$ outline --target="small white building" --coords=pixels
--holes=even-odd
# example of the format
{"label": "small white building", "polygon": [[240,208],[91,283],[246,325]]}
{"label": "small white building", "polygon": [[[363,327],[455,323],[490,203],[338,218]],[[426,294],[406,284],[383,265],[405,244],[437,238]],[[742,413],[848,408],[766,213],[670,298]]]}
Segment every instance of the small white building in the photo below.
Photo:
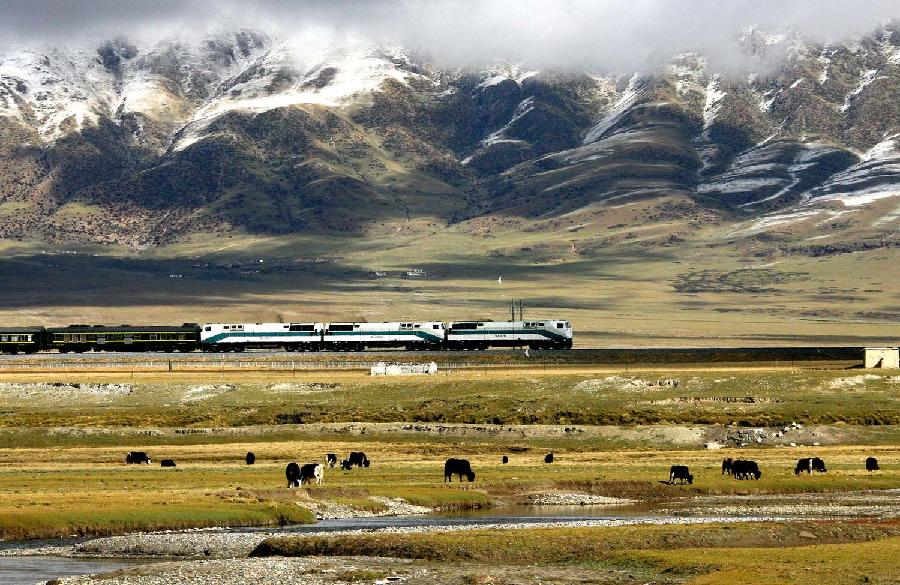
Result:
{"label": "small white building", "polygon": [[438,367],[435,362],[416,364],[405,364],[380,362],[370,368],[370,375],[374,376],[385,375],[401,375],[434,374],[438,372]]}
{"label": "small white building", "polygon": [[881,368],[896,369],[900,368],[900,348],[894,347],[873,347],[869,348],[865,348],[865,368]]}

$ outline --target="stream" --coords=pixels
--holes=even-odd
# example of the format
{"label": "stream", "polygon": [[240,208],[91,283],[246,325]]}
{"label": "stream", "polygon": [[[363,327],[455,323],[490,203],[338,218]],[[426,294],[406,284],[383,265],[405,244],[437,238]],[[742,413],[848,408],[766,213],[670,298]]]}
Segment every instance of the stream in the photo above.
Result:
{"label": "stream", "polygon": [[[322,520],[315,524],[280,527],[248,527],[226,528],[210,532],[276,532],[290,534],[317,534],[350,530],[375,530],[387,528],[409,528],[454,525],[476,526],[496,523],[525,524],[541,522],[566,522],[574,520],[608,518],[656,517],[635,506],[509,506],[509,507],[442,513],[428,515],[332,519]],[[0,585],[33,585],[61,577],[100,573],[160,560],[121,559],[117,558],[104,559],[73,558],[57,556],[0,556]],[[0,543],[0,549],[31,549],[50,545],[57,546],[72,545],[85,539],[52,540]]]}

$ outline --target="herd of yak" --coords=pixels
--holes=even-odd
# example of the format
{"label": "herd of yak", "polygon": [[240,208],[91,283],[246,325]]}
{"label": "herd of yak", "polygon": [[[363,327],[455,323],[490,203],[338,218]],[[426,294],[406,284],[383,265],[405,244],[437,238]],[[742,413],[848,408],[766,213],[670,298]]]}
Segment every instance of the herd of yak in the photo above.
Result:
{"label": "herd of yak", "polygon": [[[759,480],[762,474],[757,463],[751,460],[724,458],[721,467],[723,475],[727,474],[738,480],[754,479]],[[799,459],[794,470],[795,476],[805,472],[810,475],[814,472],[823,473],[827,472],[824,461],[819,457]],[[673,484],[677,482],[692,484],[693,478],[687,466],[675,465],[670,468],[669,480],[664,483]],[[865,467],[868,472],[875,471],[880,469],[876,458],[868,457],[865,461]]]}
{"label": "herd of yak", "polygon": [[[301,487],[304,482],[321,484],[324,474],[324,466],[320,463],[310,463],[302,465],[292,462],[287,465],[285,472],[289,488]],[[762,474],[757,463],[751,460],[725,458],[722,462],[722,475],[727,474],[738,480],[754,479],[759,480]],[[444,464],[444,482],[452,482],[452,476],[457,476],[460,482],[464,477],[470,482],[475,481],[475,474],[469,461],[465,459],[449,458]],[[804,473],[823,473],[827,471],[824,461],[817,457],[799,459],[794,470],[795,476]],[[670,469],[668,484],[693,484],[693,476],[686,465],[673,465]],[[348,471],[355,467],[369,467],[371,462],[364,452],[350,452],[347,458],[340,461],[341,469]],[[145,451],[127,452],[126,463],[131,464],[152,463]],[[866,471],[875,471],[880,469],[876,458],[868,457],[865,461]],[[332,469],[338,465],[338,456],[333,453],[327,453],[325,459],[327,466]],[[247,452],[245,459],[246,465],[253,465],[256,460],[254,452]],[[170,459],[162,459],[161,467],[176,467],[175,462]],[[555,459],[551,451],[544,456],[544,463],[551,464]],[[509,463],[509,457],[505,454],[500,461],[504,464]]]}

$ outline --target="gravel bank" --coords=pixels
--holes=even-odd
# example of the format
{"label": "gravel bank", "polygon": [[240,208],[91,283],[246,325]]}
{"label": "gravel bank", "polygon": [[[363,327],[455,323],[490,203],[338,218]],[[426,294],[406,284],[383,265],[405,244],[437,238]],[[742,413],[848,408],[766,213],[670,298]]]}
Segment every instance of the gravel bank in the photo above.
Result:
{"label": "gravel bank", "polygon": [[313,513],[317,519],[339,519],[369,517],[379,517],[425,515],[435,511],[431,508],[411,504],[400,498],[393,498],[377,496],[371,496],[371,500],[384,506],[383,510],[375,512],[368,510],[361,510],[326,501],[314,500],[305,501],[301,504]]}
{"label": "gravel bank", "polygon": [[556,505],[565,506],[585,506],[589,505],[604,506],[629,505],[637,503],[637,500],[604,496],[591,494],[567,493],[548,493],[529,496],[528,505],[545,506],[552,506]]}
{"label": "gravel bank", "polygon": [[295,585],[300,582],[306,585],[323,585],[331,583],[364,582],[384,585],[412,580],[422,582],[433,582],[433,571],[417,566],[410,561],[399,559],[386,559],[345,557],[328,559],[300,558],[264,558],[221,560],[206,560],[186,562],[165,562],[117,571],[101,576],[86,575],[55,580],[60,585],[95,585],[99,583],[106,585],[220,585],[224,583],[231,585]]}
{"label": "gravel bank", "polygon": [[664,514],[687,515],[722,514],[731,516],[786,515],[797,518],[809,517],[880,518],[900,518],[900,490],[893,489],[875,492],[861,492],[814,494],[734,496],[710,496],[693,498],[686,507],[661,508],[657,511]]}
{"label": "gravel bank", "polygon": [[383,528],[372,530],[348,530],[323,533],[310,533],[277,531],[255,532],[201,531],[158,533],[141,533],[94,539],[76,545],[63,554],[78,556],[116,558],[156,557],[173,558],[226,558],[245,557],[265,539],[278,536],[300,536],[321,537],[368,533],[416,533],[476,530],[512,530],[559,527],[608,527],[649,524],[654,525],[754,522],[767,521],[784,521],[792,518],[779,516],[750,516],[738,518],[719,516],[701,518],[653,517],[610,519],[599,519],[525,523],[505,522],[472,525],[454,524],[432,526]]}

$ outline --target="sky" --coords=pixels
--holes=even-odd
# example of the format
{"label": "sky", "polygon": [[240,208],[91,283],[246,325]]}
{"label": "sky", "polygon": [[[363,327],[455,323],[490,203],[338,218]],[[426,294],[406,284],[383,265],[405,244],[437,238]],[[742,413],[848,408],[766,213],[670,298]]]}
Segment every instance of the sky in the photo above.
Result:
{"label": "sky", "polygon": [[684,52],[698,51],[724,66],[739,66],[746,57],[737,40],[750,24],[768,32],[796,31],[816,41],[836,42],[870,31],[891,18],[900,18],[900,0],[376,0],[0,0],[0,33],[6,39],[35,44],[72,44],[117,35],[148,42],[165,37],[189,37],[225,28],[248,27],[300,40],[311,37],[339,40],[349,37],[399,44],[425,53],[445,65],[477,65],[503,60],[541,68],[635,69]]}

